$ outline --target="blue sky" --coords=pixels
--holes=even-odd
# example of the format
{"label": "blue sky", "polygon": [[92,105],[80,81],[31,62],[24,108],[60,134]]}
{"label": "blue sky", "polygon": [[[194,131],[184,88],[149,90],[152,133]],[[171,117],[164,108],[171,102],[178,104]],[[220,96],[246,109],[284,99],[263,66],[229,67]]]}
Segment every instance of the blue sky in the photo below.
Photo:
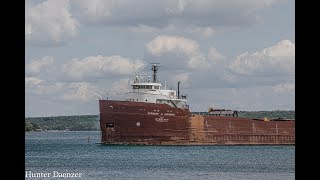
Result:
{"label": "blue sky", "polygon": [[166,81],[168,86],[177,89],[177,81],[181,81],[182,93],[187,94],[191,111],[206,111],[209,106],[241,110],[295,110],[295,9],[294,1],[286,0],[263,0],[259,1],[251,0],[227,0],[223,1],[213,0],[166,0],[162,1],[150,0],[124,0],[112,1],[94,0],[90,1],[82,0],[61,0],[33,1],[26,1],[25,27],[26,97],[26,117],[89,114],[98,114],[98,102],[97,97],[78,88],[74,83],[79,84],[100,94],[105,98],[121,100],[125,98],[124,94],[130,90],[129,81],[134,77],[136,72],[146,76],[150,73],[150,62],[159,62],[162,66],[159,72],[159,77],[162,82]]}

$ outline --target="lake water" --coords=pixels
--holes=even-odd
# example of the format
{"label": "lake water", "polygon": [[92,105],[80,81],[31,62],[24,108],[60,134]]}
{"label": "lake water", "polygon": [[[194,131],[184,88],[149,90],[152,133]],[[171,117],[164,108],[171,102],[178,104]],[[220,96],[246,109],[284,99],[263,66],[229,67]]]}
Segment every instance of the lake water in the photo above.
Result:
{"label": "lake water", "polygon": [[55,171],[55,176],[65,173],[81,173],[81,177],[71,178],[74,179],[237,179],[271,179],[295,179],[295,146],[134,146],[100,145],[100,132],[96,131],[81,131],[77,132],[67,131],[63,132],[27,132],[25,135],[25,162],[26,172],[37,173],[52,173],[44,178],[31,178],[27,177],[26,179],[62,179],[57,177],[53,177]]}

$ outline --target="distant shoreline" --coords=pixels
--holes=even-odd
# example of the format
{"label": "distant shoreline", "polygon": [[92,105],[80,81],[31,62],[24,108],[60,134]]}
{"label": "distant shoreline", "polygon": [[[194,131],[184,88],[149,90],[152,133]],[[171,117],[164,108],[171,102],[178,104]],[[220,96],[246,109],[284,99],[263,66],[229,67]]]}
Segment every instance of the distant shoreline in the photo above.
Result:
{"label": "distant shoreline", "polygon": [[[25,132],[34,131],[99,131],[100,126],[99,121],[99,115],[76,115],[72,116],[62,116],[40,117],[29,117],[25,118]],[[266,117],[270,119],[285,118],[291,119],[295,119],[295,110],[290,110],[286,111],[282,110],[277,110],[275,111],[238,111],[238,116],[240,117],[255,118],[262,119]],[[200,114],[205,115],[209,112],[191,112],[194,114]]]}

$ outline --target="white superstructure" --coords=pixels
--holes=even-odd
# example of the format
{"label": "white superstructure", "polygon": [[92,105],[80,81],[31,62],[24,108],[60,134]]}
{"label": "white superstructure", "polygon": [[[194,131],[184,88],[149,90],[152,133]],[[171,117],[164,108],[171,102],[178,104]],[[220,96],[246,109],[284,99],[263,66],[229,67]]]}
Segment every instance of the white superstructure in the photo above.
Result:
{"label": "white superstructure", "polygon": [[[158,82],[157,77],[157,72],[158,68],[157,64],[153,64],[152,68],[153,72],[153,78],[152,82],[149,75],[148,80],[144,80],[140,79],[138,75],[135,78],[132,84],[131,83],[132,88],[132,92],[128,93],[127,101],[132,101],[150,103],[158,103],[167,104],[173,107],[181,108],[185,109],[189,109],[187,102],[186,96],[181,95],[178,93],[174,90],[167,90],[166,87],[163,88],[161,83]],[[179,82],[178,84],[178,91],[179,93]]]}

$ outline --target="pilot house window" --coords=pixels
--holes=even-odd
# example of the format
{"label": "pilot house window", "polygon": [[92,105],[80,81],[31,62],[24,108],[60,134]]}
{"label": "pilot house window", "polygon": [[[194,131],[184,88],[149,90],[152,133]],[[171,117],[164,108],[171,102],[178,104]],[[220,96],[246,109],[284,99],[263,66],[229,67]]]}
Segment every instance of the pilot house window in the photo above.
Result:
{"label": "pilot house window", "polygon": [[150,85],[135,85],[134,84],[133,89],[152,89],[152,86]]}

